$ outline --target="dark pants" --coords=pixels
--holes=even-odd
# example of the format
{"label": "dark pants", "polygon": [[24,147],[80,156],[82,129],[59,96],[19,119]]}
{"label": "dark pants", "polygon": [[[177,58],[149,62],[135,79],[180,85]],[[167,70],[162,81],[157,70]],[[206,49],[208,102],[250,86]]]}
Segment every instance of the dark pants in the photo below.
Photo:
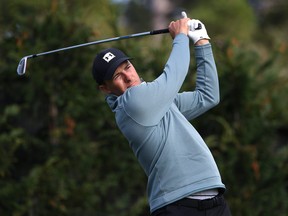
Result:
{"label": "dark pants", "polygon": [[230,210],[223,196],[224,195],[219,195],[215,197],[210,199],[204,200],[198,200],[185,198],[176,202],[172,203],[157,210],[150,215],[153,216],[231,216]]}

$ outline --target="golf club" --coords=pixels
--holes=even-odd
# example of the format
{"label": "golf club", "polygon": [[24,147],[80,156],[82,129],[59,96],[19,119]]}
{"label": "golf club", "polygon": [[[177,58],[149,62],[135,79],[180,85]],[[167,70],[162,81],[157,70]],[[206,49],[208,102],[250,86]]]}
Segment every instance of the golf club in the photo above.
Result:
{"label": "golf club", "polygon": [[[29,55],[22,58],[19,63],[17,69],[18,76],[19,75],[24,75],[26,71],[27,60],[30,58],[34,58],[39,56],[46,55],[53,53],[67,50],[82,47],[92,45],[109,42],[125,39],[126,39],[143,36],[160,34],[169,33],[169,29],[167,28],[165,29],[155,30],[139,33],[128,35],[111,38],[101,40],[85,43],[67,47],[49,51],[36,54]],[[199,23],[197,28],[194,30],[198,30],[202,28],[202,25]]]}
{"label": "golf club", "polygon": [[154,30],[145,32],[128,35],[122,36],[106,39],[90,42],[72,46],[67,47],[49,51],[36,54],[29,55],[22,58],[19,63],[17,69],[18,76],[19,75],[24,75],[26,71],[27,60],[30,58],[34,58],[40,56],[67,50],[81,47],[109,42],[125,39],[149,35],[154,35],[158,34],[169,33],[169,29],[168,28],[166,29]]}

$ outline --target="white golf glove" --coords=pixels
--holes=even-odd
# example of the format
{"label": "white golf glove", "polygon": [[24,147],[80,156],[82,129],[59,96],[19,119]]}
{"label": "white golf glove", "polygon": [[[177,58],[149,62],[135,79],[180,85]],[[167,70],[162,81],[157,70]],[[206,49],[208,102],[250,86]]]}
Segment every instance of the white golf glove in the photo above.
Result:
{"label": "white golf glove", "polygon": [[[189,30],[188,33],[189,38],[194,42],[194,44],[201,39],[210,39],[210,38],[207,33],[205,26],[201,21],[194,19],[188,21]],[[186,12],[183,11],[182,13],[182,17],[185,18],[187,18],[187,16]]]}

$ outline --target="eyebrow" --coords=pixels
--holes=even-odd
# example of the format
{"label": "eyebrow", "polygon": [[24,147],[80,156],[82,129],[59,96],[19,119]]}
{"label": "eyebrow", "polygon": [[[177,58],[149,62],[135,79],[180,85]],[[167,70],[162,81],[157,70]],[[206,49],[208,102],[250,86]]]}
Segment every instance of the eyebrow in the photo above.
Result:
{"label": "eyebrow", "polygon": [[122,63],[126,63],[125,67],[123,68],[125,68],[129,65],[131,64],[129,60],[127,60]]}
{"label": "eyebrow", "polygon": [[126,62],[127,63],[125,67],[125,68],[130,65],[131,65],[131,63],[128,59]]}

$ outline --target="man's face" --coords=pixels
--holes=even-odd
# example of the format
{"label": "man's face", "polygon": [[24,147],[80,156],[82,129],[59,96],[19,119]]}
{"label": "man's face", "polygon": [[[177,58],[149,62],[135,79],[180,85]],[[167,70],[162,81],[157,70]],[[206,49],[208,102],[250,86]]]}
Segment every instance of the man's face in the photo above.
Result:
{"label": "man's face", "polygon": [[99,86],[100,89],[104,92],[110,94],[114,94],[118,96],[122,95],[128,88],[139,85],[141,82],[141,80],[133,65],[128,61],[124,61],[121,65],[120,64],[113,75],[113,76],[111,80],[107,80],[104,84]]}

